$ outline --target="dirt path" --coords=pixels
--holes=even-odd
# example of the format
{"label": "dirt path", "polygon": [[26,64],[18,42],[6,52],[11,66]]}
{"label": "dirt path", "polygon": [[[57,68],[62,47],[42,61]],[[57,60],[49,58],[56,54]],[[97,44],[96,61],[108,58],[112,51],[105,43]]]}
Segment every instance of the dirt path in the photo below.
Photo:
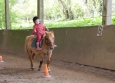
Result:
{"label": "dirt path", "polygon": [[[62,62],[63,61],[58,61],[52,60],[51,63],[51,78],[43,78],[43,71],[37,71],[37,69],[33,71],[29,69],[30,65],[28,64],[30,64],[28,59],[22,57],[26,56],[26,54],[24,55],[13,54],[5,53],[0,53],[3,57],[4,62],[2,63],[0,63],[0,83],[115,83],[115,71],[105,70],[97,68],[84,66],[82,65],[75,64]],[[35,68],[37,68],[38,64],[38,62],[35,62]]]}

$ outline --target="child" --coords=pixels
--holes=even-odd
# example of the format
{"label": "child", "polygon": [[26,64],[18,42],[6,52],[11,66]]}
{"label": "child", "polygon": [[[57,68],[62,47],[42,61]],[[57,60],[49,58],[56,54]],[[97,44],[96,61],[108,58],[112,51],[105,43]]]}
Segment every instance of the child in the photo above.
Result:
{"label": "child", "polygon": [[37,44],[37,50],[41,50],[43,48],[39,47],[40,45],[40,41],[42,37],[45,33],[45,31],[48,31],[48,28],[45,27],[43,23],[42,24],[37,16],[36,16],[34,17],[33,18],[34,25],[33,28],[33,34],[37,35],[38,39],[37,40],[36,46]]}

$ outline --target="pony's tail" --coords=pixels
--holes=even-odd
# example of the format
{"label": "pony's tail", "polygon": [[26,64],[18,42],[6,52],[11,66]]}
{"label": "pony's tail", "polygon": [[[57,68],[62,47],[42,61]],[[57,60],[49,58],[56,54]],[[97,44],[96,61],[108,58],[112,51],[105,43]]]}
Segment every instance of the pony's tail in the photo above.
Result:
{"label": "pony's tail", "polygon": [[29,47],[28,42],[29,40],[29,36],[27,36],[25,40],[25,51],[29,56]]}

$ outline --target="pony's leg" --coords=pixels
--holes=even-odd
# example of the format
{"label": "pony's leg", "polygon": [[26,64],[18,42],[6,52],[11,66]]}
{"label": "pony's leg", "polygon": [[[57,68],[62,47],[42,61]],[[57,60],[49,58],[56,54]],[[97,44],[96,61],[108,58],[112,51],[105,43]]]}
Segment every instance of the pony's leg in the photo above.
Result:
{"label": "pony's leg", "polygon": [[31,64],[29,65],[31,65],[31,69],[33,69],[33,65],[32,58],[30,55],[29,58]]}
{"label": "pony's leg", "polygon": [[38,69],[38,71],[40,71],[42,66],[43,61],[43,57],[41,57],[40,63]]}
{"label": "pony's leg", "polygon": [[[34,62],[35,54],[33,52],[32,57],[32,64]],[[32,65],[31,69],[34,70],[35,68],[34,69]]]}
{"label": "pony's leg", "polygon": [[49,66],[50,64],[50,59],[52,54],[51,52],[48,56],[47,64],[48,70],[49,71],[51,71]]}
{"label": "pony's leg", "polygon": [[31,56],[29,56],[29,57],[31,64],[31,69],[34,70],[33,66],[33,62],[35,55],[33,52]]}
{"label": "pony's leg", "polygon": [[50,64],[50,59],[47,60],[47,65],[48,71],[51,71],[49,66]]}

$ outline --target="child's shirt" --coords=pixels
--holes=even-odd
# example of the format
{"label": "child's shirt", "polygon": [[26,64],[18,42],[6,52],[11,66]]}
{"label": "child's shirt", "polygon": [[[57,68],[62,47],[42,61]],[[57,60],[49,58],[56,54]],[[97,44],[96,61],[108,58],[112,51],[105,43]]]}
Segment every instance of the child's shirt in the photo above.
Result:
{"label": "child's shirt", "polygon": [[41,23],[37,24],[36,23],[33,27],[33,34],[37,34],[36,35],[40,34],[44,34],[45,33],[45,29],[46,27]]}

